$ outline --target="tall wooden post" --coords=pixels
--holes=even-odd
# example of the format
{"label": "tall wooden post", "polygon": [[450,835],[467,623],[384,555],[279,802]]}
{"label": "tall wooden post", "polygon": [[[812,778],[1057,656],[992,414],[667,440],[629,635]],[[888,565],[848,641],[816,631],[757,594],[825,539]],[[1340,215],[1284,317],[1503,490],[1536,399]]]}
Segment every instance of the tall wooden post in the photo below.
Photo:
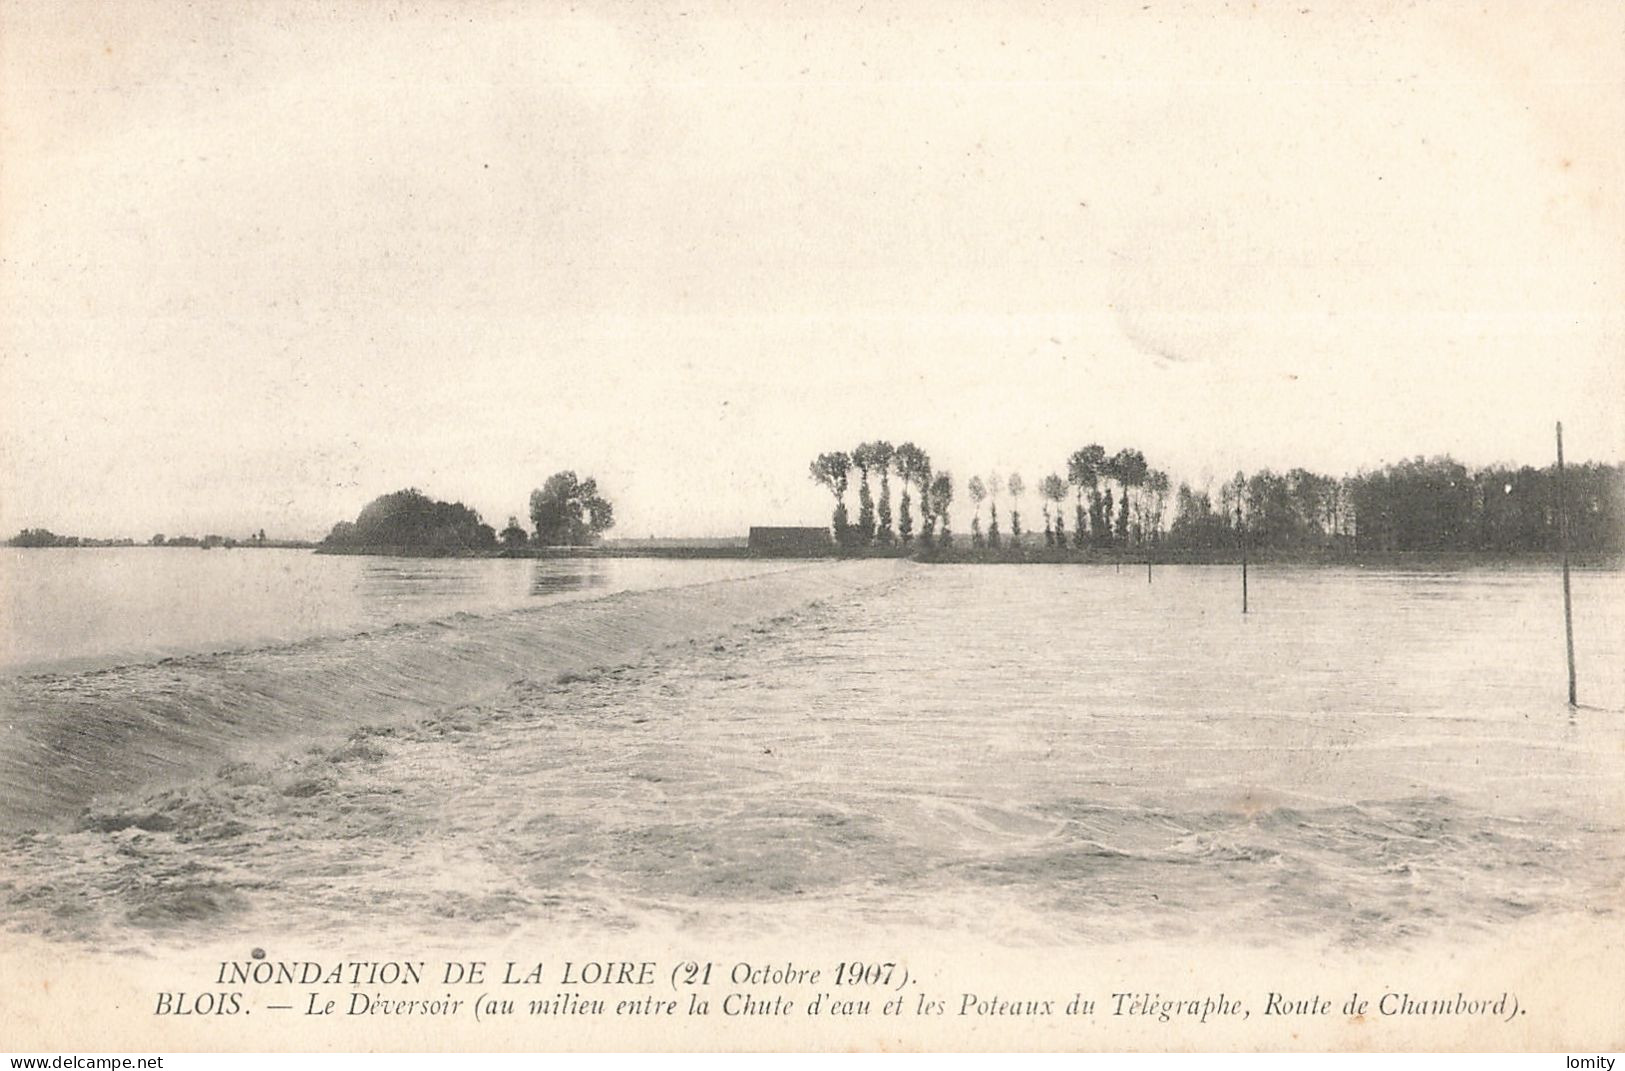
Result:
{"label": "tall wooden post", "polygon": [[1560,543],[1562,558],[1562,572],[1568,682],[1568,702],[1571,707],[1577,706],[1576,675],[1572,619],[1569,550],[1569,525],[1566,505],[1565,474],[1562,439],[1562,426],[1560,420],[1556,425],[1558,504],[1560,527]]}
{"label": "tall wooden post", "polygon": [[1241,542],[1242,611],[1244,615],[1248,613],[1248,557],[1247,536],[1241,506],[1238,504],[1236,513]]}

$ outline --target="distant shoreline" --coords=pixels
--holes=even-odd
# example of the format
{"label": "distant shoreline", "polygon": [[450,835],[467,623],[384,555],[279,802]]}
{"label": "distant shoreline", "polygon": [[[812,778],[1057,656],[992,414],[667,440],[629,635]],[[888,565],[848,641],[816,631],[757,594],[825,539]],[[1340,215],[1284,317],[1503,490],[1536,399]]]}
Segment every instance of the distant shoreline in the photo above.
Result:
{"label": "distant shoreline", "polygon": [[673,558],[740,559],[755,557],[745,545],[681,545],[638,547],[601,546],[464,549],[380,545],[342,546],[315,545],[315,553],[323,555],[433,558],[532,559],[575,558]]}
{"label": "distant shoreline", "polygon": [[[283,541],[261,545],[241,543],[214,548],[233,550],[270,549],[308,550],[320,555],[446,559],[624,559],[629,558],[815,561],[832,560],[908,559],[927,565],[993,564],[1000,565],[1185,565],[1240,566],[1240,549],[1186,548],[1056,548],[1033,546],[923,548],[916,546],[878,546],[863,548],[834,548],[823,554],[759,552],[741,543],[673,543],[669,545],[494,548],[485,550],[391,546],[327,546],[311,542]],[[1247,559],[1250,565],[1265,566],[1419,569],[1504,568],[1560,565],[1559,551],[1396,551],[1356,553],[1330,550],[1251,549]],[[1605,552],[1570,552],[1570,566],[1580,569],[1625,569],[1625,555]],[[101,543],[12,548],[28,550],[151,549],[200,549],[187,544]]]}
{"label": "distant shoreline", "polygon": [[[925,564],[1165,565],[1241,565],[1240,549],[1106,548],[1060,549],[1037,546],[982,548],[955,546],[944,549],[900,546],[838,549],[822,554],[778,554],[757,552],[744,545],[678,545],[643,547],[532,547],[478,551],[456,551],[434,548],[386,547],[316,547],[317,554],[433,558],[502,558],[547,559],[616,558],[796,560],[808,561],[904,558]],[[1498,568],[1559,564],[1562,556],[1556,551],[1477,552],[1403,551],[1354,553],[1311,550],[1248,551],[1248,564],[1305,567],[1374,567],[1418,569],[1483,567]],[[1577,568],[1625,569],[1625,556],[1605,553],[1570,553],[1571,565]]]}
{"label": "distant shoreline", "polygon": [[314,550],[320,545],[316,542],[296,540],[243,541],[227,540],[206,543],[198,540],[183,541],[179,540],[162,543],[140,542],[132,540],[84,539],[77,537],[64,537],[61,541],[49,543],[21,543],[9,540],[4,545],[7,549],[34,550],[135,549],[140,548],[162,550],[210,549],[245,550],[285,549]]}

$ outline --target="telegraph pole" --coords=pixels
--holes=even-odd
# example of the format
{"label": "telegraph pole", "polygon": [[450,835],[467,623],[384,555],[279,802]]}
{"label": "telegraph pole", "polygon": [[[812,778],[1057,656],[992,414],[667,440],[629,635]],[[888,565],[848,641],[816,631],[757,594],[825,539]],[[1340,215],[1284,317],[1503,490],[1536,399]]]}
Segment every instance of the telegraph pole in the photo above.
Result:
{"label": "telegraph pole", "polygon": [[1243,615],[1248,614],[1248,558],[1247,535],[1241,506],[1238,501],[1236,512],[1238,527],[1240,533],[1241,547],[1242,610]]}
{"label": "telegraph pole", "polygon": [[1556,425],[1558,504],[1560,524],[1560,543],[1562,558],[1562,577],[1568,680],[1568,702],[1571,708],[1577,706],[1576,674],[1572,620],[1569,548],[1569,524],[1566,504],[1565,473],[1562,439],[1562,426],[1560,420]]}

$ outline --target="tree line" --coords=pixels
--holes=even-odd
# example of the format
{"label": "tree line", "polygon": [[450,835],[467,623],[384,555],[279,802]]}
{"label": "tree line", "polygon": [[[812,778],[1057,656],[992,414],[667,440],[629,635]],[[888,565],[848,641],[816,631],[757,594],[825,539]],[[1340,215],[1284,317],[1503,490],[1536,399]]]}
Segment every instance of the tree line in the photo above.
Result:
{"label": "tree line", "polygon": [[[186,547],[209,549],[217,547],[310,547],[310,543],[294,540],[274,540],[267,537],[264,530],[259,531],[241,540],[216,534],[208,534],[202,537],[190,536],[167,537],[161,533],[150,537],[145,546]],[[50,547],[131,547],[140,545],[132,538],[95,538],[59,535],[46,528],[26,528],[6,541],[8,546],[33,548]]]}
{"label": "tree line", "polygon": [[25,528],[6,541],[7,546],[25,548],[79,547],[120,547],[136,545],[134,539],[100,539],[76,536],[60,535],[46,528]]}
{"label": "tree line", "polygon": [[[925,545],[952,543],[947,511],[954,492],[951,473],[933,473],[930,455],[910,442],[894,447],[884,439],[860,443],[854,450],[822,453],[809,466],[810,477],[831,492],[834,500],[831,528],[837,545],[844,547],[907,545],[914,541],[914,511],[917,505],[920,516],[920,538]],[[856,524],[851,523],[845,501],[852,470],[859,473],[859,512]],[[894,531],[890,479],[894,471],[903,486]],[[871,488],[871,476],[878,476],[880,491],[878,507]]]}
{"label": "tree line", "polygon": [[[1339,478],[1305,470],[1239,472],[1216,488],[1172,487],[1168,472],[1151,466],[1142,452],[1128,447],[1109,454],[1098,442],[1071,452],[1062,468],[1038,479],[1036,489],[1043,517],[1042,546],[1052,550],[1165,547],[1180,550],[1230,550],[1242,540],[1262,550],[1364,553],[1411,551],[1502,553],[1555,550],[1559,540],[1557,468],[1490,466],[1472,470],[1450,457],[1418,457]],[[934,472],[929,455],[914,444],[872,440],[847,451],[822,452],[810,463],[809,476],[833,495],[832,531],[838,546],[847,549],[917,545],[926,548],[953,547],[949,513],[957,484],[951,472]],[[1566,467],[1563,487],[1574,551],[1615,553],[1625,550],[1625,466],[1587,463]],[[1039,536],[1023,528],[1022,512],[1029,486],[1021,473],[971,475],[963,487],[972,506],[970,541],[974,548],[1037,547]],[[855,475],[859,513],[853,522],[845,499]],[[902,487],[895,527],[891,494],[894,475]]]}
{"label": "tree line", "polygon": [[379,496],[366,505],[354,520],[336,523],[321,545],[331,549],[372,549],[395,548],[437,553],[482,552],[529,547],[584,546],[594,543],[614,524],[613,506],[591,477],[582,479],[568,469],[551,475],[529,498],[529,515],[534,530],[527,531],[513,514],[500,534],[477,512],[461,503],[433,499],[414,487]]}
{"label": "tree line", "polygon": [[[822,453],[810,463],[809,476],[833,495],[832,531],[839,546],[846,548],[907,545],[914,541],[913,513],[916,507],[922,519],[918,539],[924,547],[953,547],[950,515],[956,484],[951,472],[934,472],[929,454],[911,442],[895,447],[885,439],[861,443],[852,450]],[[1075,451],[1067,461],[1065,478],[1058,472],[1043,477],[1036,487],[1042,502],[1044,544],[1051,548],[1069,546],[1064,504],[1070,498],[1075,500],[1070,546],[1136,544],[1159,534],[1168,492],[1168,474],[1149,467],[1142,452],[1128,448],[1110,455],[1097,443]],[[1018,471],[1008,474],[971,475],[964,487],[973,507],[970,537],[972,547],[1000,548],[1006,544],[1025,545],[1021,512],[1027,489],[1026,481]],[[858,477],[858,518],[853,524],[845,502],[853,471]],[[894,473],[902,485],[897,524],[894,531],[890,480]],[[1008,497],[1008,529],[1000,526],[1000,497]],[[983,525],[983,503],[987,503],[987,525]]]}
{"label": "tree line", "polygon": [[[1295,468],[1283,474],[1267,469],[1250,475],[1238,472],[1214,493],[1179,486],[1168,542],[1177,547],[1208,548],[1234,545],[1244,531],[1250,545],[1281,550],[1336,549],[1359,554],[1414,551],[1504,553],[1558,550],[1560,543],[1559,485],[1555,466],[1493,466],[1471,469],[1451,457],[1417,457],[1339,478]],[[1562,492],[1569,523],[1569,545],[1578,552],[1616,553],[1625,548],[1625,466],[1586,463],[1565,467]]]}

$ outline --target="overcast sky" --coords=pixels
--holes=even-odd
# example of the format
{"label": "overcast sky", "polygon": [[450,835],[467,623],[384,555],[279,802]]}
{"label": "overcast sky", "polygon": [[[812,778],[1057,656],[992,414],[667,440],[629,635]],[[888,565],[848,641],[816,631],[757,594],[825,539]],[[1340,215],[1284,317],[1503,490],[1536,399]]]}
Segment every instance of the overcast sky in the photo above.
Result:
{"label": "overcast sky", "polygon": [[1019,469],[1031,485],[1085,442],[1138,447],[1179,481],[1296,464],[1338,474],[1416,453],[1546,464],[1560,417],[1572,456],[1616,461],[1625,455],[1625,10],[1615,4],[1421,5],[1124,6],[1111,15],[1008,3],[986,18],[940,16],[967,6],[695,5],[654,17],[640,4],[51,5],[0,1],[0,348],[0,531],[38,525],[87,536],[220,531],[316,536],[378,494],[409,485],[474,506],[498,527],[553,470],[595,474],[618,506],[618,536],[735,534],[751,523],[824,523],[829,499],[806,476],[811,456],[873,437],[916,441],[958,476]]}

